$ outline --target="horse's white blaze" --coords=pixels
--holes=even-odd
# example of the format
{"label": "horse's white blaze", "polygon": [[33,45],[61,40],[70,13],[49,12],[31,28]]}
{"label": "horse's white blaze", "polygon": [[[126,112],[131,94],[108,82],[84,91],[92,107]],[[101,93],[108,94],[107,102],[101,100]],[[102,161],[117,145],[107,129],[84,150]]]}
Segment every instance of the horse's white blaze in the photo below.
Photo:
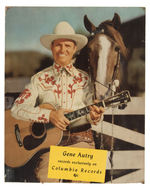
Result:
{"label": "horse's white blaze", "polygon": [[[107,64],[109,52],[110,50],[109,51],[111,44],[111,43],[107,38],[106,36],[100,36],[98,42],[99,40],[99,44],[101,48],[100,48],[99,52],[99,56],[97,70],[97,75],[96,80],[105,85],[106,78]],[[97,86],[96,84],[96,91],[98,98],[101,95],[103,94],[99,92],[102,92],[99,90],[102,90],[98,87],[100,87],[99,83]]]}
{"label": "horse's white blaze", "polygon": [[109,52],[109,48],[110,50],[111,43],[107,38],[106,36],[100,36],[99,39],[99,43],[101,47],[99,51],[99,56],[97,70],[97,77],[96,79],[100,82],[104,84],[105,84],[106,77],[107,63]]}

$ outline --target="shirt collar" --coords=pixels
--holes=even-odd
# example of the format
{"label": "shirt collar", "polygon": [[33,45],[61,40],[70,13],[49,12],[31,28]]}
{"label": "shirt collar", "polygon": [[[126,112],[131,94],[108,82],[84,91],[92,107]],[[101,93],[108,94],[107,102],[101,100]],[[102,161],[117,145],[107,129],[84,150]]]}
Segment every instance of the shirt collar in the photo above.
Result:
{"label": "shirt collar", "polygon": [[70,64],[63,67],[60,65],[54,62],[53,67],[54,73],[57,75],[61,74],[64,69],[65,69],[67,73],[68,73],[72,76],[76,76],[78,72],[76,68],[74,67],[72,63],[70,63]]}

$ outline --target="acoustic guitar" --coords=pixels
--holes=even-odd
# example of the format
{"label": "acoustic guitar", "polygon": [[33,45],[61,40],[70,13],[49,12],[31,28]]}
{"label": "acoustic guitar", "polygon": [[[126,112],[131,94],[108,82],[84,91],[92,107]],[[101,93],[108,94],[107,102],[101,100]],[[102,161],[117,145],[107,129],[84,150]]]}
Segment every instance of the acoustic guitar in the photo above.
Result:
{"label": "acoustic guitar", "polygon": [[[70,136],[70,131],[74,125],[75,122],[80,122],[81,121],[76,121],[90,112],[89,106],[85,107],[65,114],[65,117],[70,120],[71,123],[66,131],[63,131],[58,128],[54,126],[50,123],[45,123],[47,124],[33,122],[18,120],[12,117],[11,114],[10,110],[6,110],[5,113],[5,164],[10,167],[19,167],[24,165],[40,150],[51,147],[49,146],[51,145],[66,146]],[[115,107],[124,104],[128,103],[131,99],[130,96],[129,91],[124,91],[114,96],[110,97],[95,104],[93,105],[101,106],[105,108],[108,107]],[[77,123],[79,127],[81,123]]]}

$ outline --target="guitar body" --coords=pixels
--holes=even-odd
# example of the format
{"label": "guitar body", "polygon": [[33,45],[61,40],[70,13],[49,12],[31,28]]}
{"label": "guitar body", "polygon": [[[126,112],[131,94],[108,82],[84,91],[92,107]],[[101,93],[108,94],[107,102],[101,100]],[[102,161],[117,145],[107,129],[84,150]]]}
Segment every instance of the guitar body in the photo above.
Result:
{"label": "guitar body", "polygon": [[39,151],[41,149],[50,147],[50,145],[65,145],[69,137],[69,132],[67,131],[62,131],[56,127],[53,127],[49,130],[44,132],[44,134],[38,137],[38,136],[33,135],[32,130],[32,126],[31,122],[19,120],[17,120],[11,116],[11,114],[10,110],[6,110],[8,111],[5,111],[5,164],[11,167],[19,167],[24,165],[31,159],[33,155]]}

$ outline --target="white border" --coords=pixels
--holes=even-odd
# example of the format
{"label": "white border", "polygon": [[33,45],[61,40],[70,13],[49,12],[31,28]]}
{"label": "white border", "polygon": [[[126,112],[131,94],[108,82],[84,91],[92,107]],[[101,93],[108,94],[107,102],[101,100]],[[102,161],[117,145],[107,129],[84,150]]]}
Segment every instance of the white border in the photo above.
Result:
{"label": "white border", "polygon": [[124,6],[129,7],[127,6],[133,7],[131,6],[135,7],[146,6],[148,5],[148,0],[129,0],[122,1],[118,0],[86,0],[86,4],[84,0],[74,0],[76,1],[68,0],[57,0],[53,1],[45,0],[3,0],[1,1],[5,1],[5,5],[10,6],[44,6],[85,6],[94,6],[92,7],[98,6],[103,7],[101,6],[114,7]]}
{"label": "white border", "polygon": [[[136,184],[137,187],[138,186],[145,186],[149,184],[150,184],[150,177],[149,173],[150,165],[150,138],[150,107],[149,109],[150,103],[150,86],[148,80],[149,82],[150,58],[150,43],[149,45],[150,39],[150,35],[148,30],[150,27],[149,21],[150,15],[149,16],[150,10],[150,5],[149,0],[124,0],[126,1],[118,0],[64,0],[52,0],[55,1],[49,0],[1,0],[0,5],[0,58],[1,62],[0,60],[1,65],[0,72],[1,78],[0,91],[1,123],[1,127],[0,131],[1,135],[1,149],[0,162],[1,166],[0,175],[0,181],[3,187],[4,186],[10,186],[14,185],[15,187],[20,186],[25,186],[29,185],[39,187],[37,186],[41,186],[44,184],[26,184],[18,183],[16,184],[4,183],[3,177],[4,179],[4,155],[3,157],[4,149],[4,129],[3,125],[4,119],[4,106],[3,108],[4,102],[4,58],[5,48],[4,50],[5,44],[5,6],[39,6],[43,7],[46,6],[71,7],[75,6],[92,7],[142,7],[146,7],[146,116],[145,123],[146,145],[145,143],[146,149],[146,154],[145,161],[146,165],[145,174],[145,184]],[[70,187],[75,186],[110,186],[122,186],[130,186],[126,184],[117,185],[119,184],[105,185],[107,184],[68,184],[64,183],[66,184],[57,184],[57,186],[65,187],[68,186]],[[44,186],[56,186],[56,184],[46,184],[45,182]],[[130,185],[134,186],[135,184]]]}

